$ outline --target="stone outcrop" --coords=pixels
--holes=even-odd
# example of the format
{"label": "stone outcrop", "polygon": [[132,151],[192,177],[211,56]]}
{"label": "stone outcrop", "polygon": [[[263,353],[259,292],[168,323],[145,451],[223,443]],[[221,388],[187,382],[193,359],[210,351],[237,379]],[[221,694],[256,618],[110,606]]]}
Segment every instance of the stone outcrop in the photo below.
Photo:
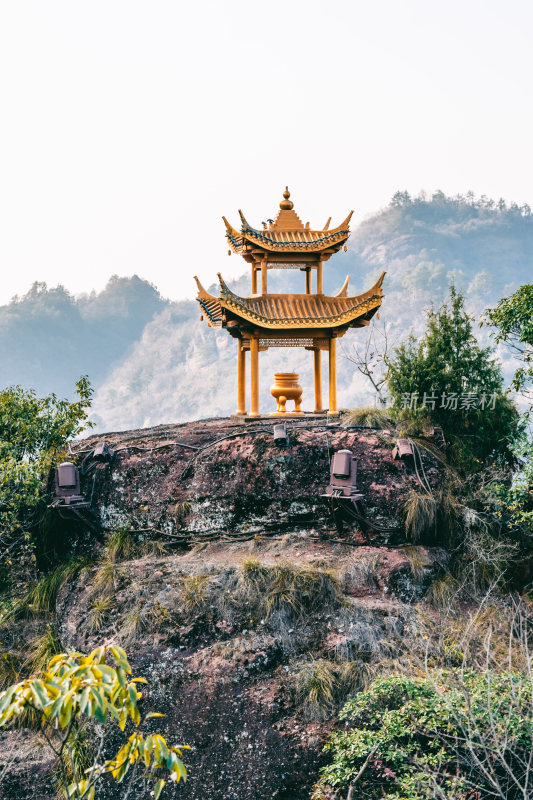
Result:
{"label": "stone outcrop", "polygon": [[[280,449],[273,443],[272,422],[241,425],[227,420],[210,420],[201,422],[107,435],[106,439],[117,452],[110,465],[99,465],[86,479],[84,488],[97,507],[104,530],[126,527],[138,530],[153,528],[173,535],[266,533],[301,528],[327,532],[334,528],[328,501],[320,497],[329,481],[329,456],[338,449],[351,449],[358,460],[358,484],[365,498],[368,517],[380,526],[397,528],[401,539],[403,532],[399,511],[407,489],[418,481],[402,461],[392,459],[394,440],[391,432],[366,429],[345,429],[339,426],[327,426],[319,420],[310,427],[290,424],[290,447]],[[91,437],[76,447],[80,462],[101,437]],[[436,466],[426,454],[428,478],[434,482],[439,479]]]}
{"label": "stone outcrop", "polygon": [[[97,442],[96,436],[76,444],[72,456],[85,471],[82,488],[99,511],[103,534],[93,562],[59,591],[54,624],[63,648],[87,651],[102,642],[120,644],[129,653],[135,673],[149,679],[142,709],[166,714],[150,723],[176,743],[189,743],[187,784],[166,787],[164,796],[192,800],[307,800],[323,759],[322,748],[343,702],[389,662],[414,653],[423,622],[415,606],[446,566],[446,554],[438,548],[406,547],[401,509],[407,491],[416,485],[416,475],[392,456],[393,433],[367,429],[316,426],[290,429],[290,448],[280,450],[273,441],[271,424],[237,425],[228,420],[209,421],[107,435],[106,439],[116,452],[113,461],[90,468],[89,454]],[[366,538],[355,524],[338,533],[327,501],[321,495],[329,480],[329,455],[340,448],[352,449],[358,460],[358,483],[365,497],[368,519],[377,525]],[[308,685],[318,664],[333,676],[334,696],[314,704]],[[131,533],[132,550],[126,555],[113,554],[106,545],[112,532],[120,528]],[[435,486],[440,478],[436,465],[426,456],[425,471]],[[120,798],[120,790],[110,784],[99,796],[100,800]],[[107,744],[110,754],[120,741],[112,734]]]}

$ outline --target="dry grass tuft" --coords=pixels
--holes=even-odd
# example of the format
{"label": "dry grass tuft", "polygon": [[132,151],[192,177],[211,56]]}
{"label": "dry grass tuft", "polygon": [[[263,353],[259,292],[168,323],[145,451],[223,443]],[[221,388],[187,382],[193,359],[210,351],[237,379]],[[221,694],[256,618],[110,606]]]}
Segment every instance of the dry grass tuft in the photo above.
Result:
{"label": "dry grass tuft", "polygon": [[343,416],[342,423],[343,427],[356,426],[354,425],[383,430],[393,430],[394,424],[384,411],[372,406],[365,407],[352,410]]}
{"label": "dry grass tuft", "polygon": [[403,507],[405,522],[406,536],[413,542],[418,542],[435,529],[437,518],[437,502],[433,496],[429,494],[416,491],[415,489],[410,489],[404,502]]}
{"label": "dry grass tuft", "polygon": [[419,410],[415,412],[409,409],[403,409],[395,413],[397,435],[401,438],[406,437],[415,437],[427,435],[434,428],[429,415]]}
{"label": "dry grass tuft", "polygon": [[158,539],[150,539],[137,535],[134,530],[127,528],[119,528],[109,537],[106,548],[106,555],[103,561],[114,562],[125,561],[149,555],[163,555],[168,551],[165,543]]}
{"label": "dry grass tuft", "polygon": [[197,615],[205,610],[209,580],[209,575],[200,575],[198,576],[188,576],[183,579],[183,586],[181,594],[181,598],[185,614],[190,617]]}
{"label": "dry grass tuft", "polygon": [[105,625],[110,610],[113,606],[113,597],[104,595],[94,597],[91,602],[91,609],[89,617],[89,627],[92,632],[99,632]]}
{"label": "dry grass tuft", "polygon": [[295,670],[289,678],[289,684],[295,703],[301,708],[304,718],[310,721],[324,721],[332,717],[335,712],[346,700],[350,696],[361,690],[368,682],[373,674],[368,665],[363,662],[352,661],[339,664],[323,659],[315,659],[311,658],[297,664]]}
{"label": "dry grass tuft", "polygon": [[100,562],[92,581],[93,589],[93,597],[99,596],[102,597],[111,597],[119,586],[121,579],[126,575],[125,570],[117,565],[115,561],[106,559]]}
{"label": "dry grass tuft", "polygon": [[294,645],[291,629],[304,620],[311,614],[323,613],[343,607],[345,601],[339,580],[333,573],[310,566],[274,565],[263,563],[254,558],[249,558],[243,562],[237,570],[226,578],[225,591],[216,593],[215,598],[220,615],[233,624],[253,627],[261,621],[268,622],[269,628],[284,640],[284,645],[291,649]]}
{"label": "dry grass tuft", "polygon": [[343,576],[345,583],[352,583],[359,587],[366,588],[375,588],[379,587],[378,573],[379,559],[379,555],[357,554],[350,560],[348,567]]}
{"label": "dry grass tuft", "polygon": [[250,558],[241,565],[241,573],[244,584],[248,586],[267,620],[276,613],[286,613],[295,618],[302,618],[305,614],[340,606],[343,602],[341,587],[338,578],[329,572],[311,567],[296,567],[288,565],[267,565]]}
{"label": "dry grass tuft", "polygon": [[403,552],[409,561],[411,573],[414,579],[418,582],[422,579],[425,570],[431,563],[424,549],[418,546],[412,545],[403,548]]}
{"label": "dry grass tuft", "polygon": [[28,657],[24,664],[24,671],[34,675],[42,671],[53,657],[62,651],[60,640],[53,625],[48,624],[44,633],[33,641],[31,647]]}
{"label": "dry grass tuft", "polygon": [[119,632],[119,637],[122,642],[126,644],[130,643],[136,639],[143,632],[148,629],[150,622],[150,616],[143,607],[138,607],[133,609],[125,615],[122,626]]}
{"label": "dry grass tuft", "polygon": [[178,524],[179,525],[183,525],[185,520],[191,512],[192,506],[189,501],[180,501],[174,508],[174,515]]}
{"label": "dry grass tuft", "polygon": [[427,591],[424,597],[425,602],[437,609],[444,610],[451,607],[456,599],[459,592],[459,585],[457,580],[449,573],[433,582]]}

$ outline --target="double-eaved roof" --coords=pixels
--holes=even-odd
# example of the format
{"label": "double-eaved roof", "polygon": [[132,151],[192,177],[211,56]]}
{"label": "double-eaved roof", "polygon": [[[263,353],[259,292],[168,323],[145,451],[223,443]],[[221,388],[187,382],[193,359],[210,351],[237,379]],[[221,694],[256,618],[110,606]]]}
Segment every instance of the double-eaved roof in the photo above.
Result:
{"label": "double-eaved roof", "polygon": [[[311,293],[309,280],[306,294],[271,294],[266,291],[266,280],[261,294],[257,293],[254,277],[252,294],[242,298],[230,290],[219,273],[220,293],[218,297],[206,291],[197,278],[198,290],[197,298],[210,326],[215,328],[228,327],[234,334],[240,330],[260,329],[272,338],[266,331],[305,329],[335,329],[340,336],[350,327],[359,327],[366,325],[382,303],[384,271],[373,287],[360,295],[348,296],[349,276],[340,291],[334,296],[323,295],[321,277],[315,293]],[[322,269],[322,262],[341,248],[349,236],[349,225],[352,213],[336,228],[329,229],[330,219],[321,230],[311,230],[308,222],[305,226],[294,210],[288,189],[286,189],[276,219],[264,222],[262,231],[252,227],[240,211],[242,230],[238,231],[223,217],[231,249],[253,263],[253,277],[259,266],[263,272],[270,268],[293,266],[302,269]]]}
{"label": "double-eaved roof", "polygon": [[347,280],[337,296],[328,296],[321,294],[270,294],[241,297],[232,292],[218,273],[221,290],[219,297],[212,295],[205,290],[197,277],[198,293],[197,299],[208,320],[209,326],[217,328],[222,327],[229,316],[241,319],[266,329],[314,328],[330,328],[344,325],[355,327],[364,325],[373,315],[381,305],[383,293],[381,286],[386,272],[383,272],[374,286],[362,295],[347,296]]}

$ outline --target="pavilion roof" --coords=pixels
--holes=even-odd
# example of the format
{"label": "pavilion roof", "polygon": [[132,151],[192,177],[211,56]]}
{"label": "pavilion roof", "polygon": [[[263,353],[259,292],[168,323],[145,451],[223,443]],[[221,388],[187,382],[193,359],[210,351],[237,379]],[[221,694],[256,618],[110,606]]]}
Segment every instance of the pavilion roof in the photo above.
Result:
{"label": "pavilion roof", "polygon": [[381,305],[383,292],[381,287],[385,274],[384,271],[374,286],[363,294],[355,296],[347,296],[347,281],[336,296],[327,296],[320,294],[269,294],[241,297],[232,292],[219,274],[221,292],[218,298],[206,292],[197,278],[199,303],[206,314],[212,327],[222,327],[224,311],[229,311],[235,316],[264,328],[277,329],[306,328],[328,328],[352,324],[362,317],[377,310]]}
{"label": "pavilion roof", "polygon": [[226,235],[233,251],[237,253],[242,253],[248,244],[272,252],[318,252],[331,248],[338,250],[349,237],[349,224],[353,212],[338,226],[330,230],[329,226],[330,218],[322,229],[310,229],[309,224],[304,225],[294,210],[288,187],[284,193],[284,199],[280,204],[280,209],[275,220],[268,220],[268,224],[264,223],[263,229],[256,229],[248,223],[243,213],[239,210],[242,225],[239,232],[223,217],[227,230]]}

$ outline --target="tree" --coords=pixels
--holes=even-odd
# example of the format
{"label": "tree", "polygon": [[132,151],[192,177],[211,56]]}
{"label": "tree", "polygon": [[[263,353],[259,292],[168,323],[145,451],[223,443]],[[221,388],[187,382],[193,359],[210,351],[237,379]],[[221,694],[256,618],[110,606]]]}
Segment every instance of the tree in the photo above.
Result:
{"label": "tree", "polygon": [[529,387],[533,382],[533,284],[521,286],[511,297],[501,299],[495,308],[487,310],[488,321],[492,325],[497,326],[498,330],[495,336],[496,342],[504,342],[509,348],[514,356],[522,362],[513,379],[513,388],[518,392],[527,392]]}
{"label": "tree", "polygon": [[449,301],[436,310],[432,308],[427,312],[427,329],[419,342],[412,336],[395,350],[389,361],[388,387],[396,410],[423,411],[429,414],[433,422],[441,426],[448,442],[451,457],[456,466],[466,471],[476,468],[490,457],[499,455],[509,460],[511,456],[510,442],[514,437],[518,424],[518,413],[503,391],[503,378],[490,348],[480,346],[473,332],[473,318],[464,310],[464,295],[451,286]]}
{"label": "tree", "polygon": [[[148,713],[142,722],[138,701],[143,697],[137,685],[148,682],[143,678],[131,678],[132,671],[125,652],[119,647],[101,646],[86,656],[76,652],[54,656],[41,675],[23,680],[0,693],[0,726],[15,726],[30,712],[36,715],[40,730],[57,760],[61,785],[70,800],[94,800],[96,786],[109,777],[126,785],[122,800],[131,796],[140,797],[140,788],[152,787],[155,800],[159,797],[167,781],[158,775],[165,773],[173,783],[186,778],[186,770],[182,760],[184,745],[172,746],[158,733],[144,734],[142,729],[151,718],[165,716],[158,713]],[[123,733],[128,723],[133,730],[114,758],[102,760],[106,731],[114,722]],[[76,749],[87,727],[91,729],[91,737],[96,743],[91,764],[81,774],[76,768]]]}
{"label": "tree", "polygon": [[406,191],[402,191],[398,190],[392,197],[390,205],[393,207],[400,207],[412,204],[411,198],[410,194]]}
{"label": "tree", "polygon": [[[530,418],[533,399],[531,392],[533,381],[533,284],[523,286],[508,298],[503,298],[496,307],[487,311],[488,321],[498,328],[495,337],[496,341],[505,343],[510,349],[512,353],[521,363],[514,376],[512,386],[529,401],[529,408],[525,415]],[[530,532],[533,528],[533,439],[530,428],[524,428],[515,439],[513,448],[519,467],[509,488],[502,485],[497,487],[504,513],[508,518],[511,525]]]}
{"label": "tree", "polygon": [[46,506],[46,479],[52,466],[66,453],[67,443],[82,432],[87,425],[88,410],[91,404],[92,390],[86,375],[76,383],[78,399],[73,402],[59,398],[54,394],[39,399],[34,391],[15,386],[0,391],[0,562],[5,572],[18,548],[30,540],[31,534]]}
{"label": "tree", "polygon": [[390,331],[387,326],[378,326],[373,319],[361,347],[353,344],[351,350],[344,352],[344,356],[356,366],[357,370],[369,380],[375,391],[380,404],[384,405],[386,401],[382,391],[388,380],[388,354],[391,348]]}

